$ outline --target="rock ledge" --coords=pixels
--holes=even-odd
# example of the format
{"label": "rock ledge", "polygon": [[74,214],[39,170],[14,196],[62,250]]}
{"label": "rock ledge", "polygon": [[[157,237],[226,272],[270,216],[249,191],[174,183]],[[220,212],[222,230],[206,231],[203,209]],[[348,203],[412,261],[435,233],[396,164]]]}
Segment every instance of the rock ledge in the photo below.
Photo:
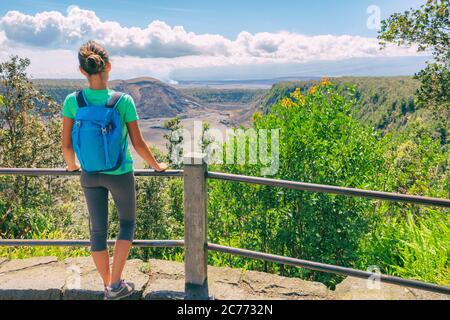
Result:
{"label": "rock ledge", "polygon": [[[208,272],[209,290],[210,294],[214,299],[223,300],[249,300],[272,299],[306,300],[363,299],[448,299],[449,296],[431,293],[424,291],[409,289],[394,285],[382,284],[380,288],[368,289],[366,281],[361,279],[347,278],[337,286],[335,291],[328,290],[322,283],[306,281],[296,278],[289,278],[260,272],[209,266]],[[100,278],[90,257],[70,258],[60,262],[54,257],[36,257],[34,258],[9,261],[0,257],[0,300],[35,299],[61,299],[82,300],[103,299],[103,286]],[[177,262],[152,259],[147,262],[135,259],[127,262],[124,272],[124,277],[135,284],[136,292],[130,299],[160,300],[184,299],[184,264]]]}

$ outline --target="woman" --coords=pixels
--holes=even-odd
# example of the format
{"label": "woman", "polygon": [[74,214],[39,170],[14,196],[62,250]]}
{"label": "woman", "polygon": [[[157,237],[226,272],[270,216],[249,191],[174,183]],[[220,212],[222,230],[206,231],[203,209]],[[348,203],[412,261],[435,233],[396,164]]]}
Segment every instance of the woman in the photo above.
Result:
{"label": "woman", "polygon": [[[81,172],[81,183],[85,196],[90,217],[91,254],[97,269],[104,283],[106,300],[122,299],[132,294],[134,289],[134,285],[125,281],[121,277],[132,243],[134,234],[136,205],[135,186],[131,153],[126,144],[128,133],[133,146],[139,155],[153,168],[157,171],[164,171],[168,166],[164,163],[158,163],[144,141],[138,125],[138,117],[134,102],[131,96],[125,94],[121,96],[116,105],[122,126],[122,143],[125,147],[123,164],[117,168],[109,171],[93,173]],[[79,70],[88,79],[89,87],[81,92],[85,102],[90,109],[100,105],[105,106],[112,97],[117,95],[114,91],[108,88],[108,82],[111,65],[108,54],[104,47],[93,41],[89,41],[80,48],[78,56],[79,60]],[[80,92],[68,95],[63,105],[63,127],[62,148],[68,171],[76,171],[80,169],[75,160],[72,136],[74,121],[79,105]],[[114,247],[112,267],[110,271],[109,254],[107,248],[108,203],[108,191],[111,193],[119,214],[120,230]]]}

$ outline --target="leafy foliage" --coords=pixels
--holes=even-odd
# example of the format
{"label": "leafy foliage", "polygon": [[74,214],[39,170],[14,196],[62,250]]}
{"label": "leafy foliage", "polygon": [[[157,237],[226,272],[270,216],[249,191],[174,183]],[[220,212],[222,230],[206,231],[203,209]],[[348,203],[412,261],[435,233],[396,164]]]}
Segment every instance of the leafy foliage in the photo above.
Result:
{"label": "leafy foliage", "polygon": [[[29,60],[11,56],[11,59],[0,64],[0,92],[2,97],[0,105],[0,167],[32,168],[37,167],[61,167],[63,163],[60,147],[61,125],[58,116],[59,106],[48,96],[35,87],[26,74],[26,69],[29,65]],[[20,176],[16,177],[0,177],[0,237],[15,238],[31,238],[37,235],[55,236],[57,230],[65,230],[64,234],[77,236],[78,232],[73,226],[75,206],[67,204],[77,192],[69,192],[73,186],[73,180],[54,177],[35,177]]]}
{"label": "leafy foliage", "polygon": [[[380,42],[384,47],[388,43],[394,43],[400,45],[417,45],[419,52],[424,51],[433,54],[433,60],[428,62],[426,68],[416,74],[416,78],[421,81],[421,86],[417,93],[419,105],[434,110],[435,114],[444,113],[444,119],[448,119],[450,115],[450,12],[450,2],[447,0],[429,0],[418,9],[411,9],[402,13],[395,13],[382,22],[382,27],[379,36]],[[440,130],[442,142],[446,144],[448,137],[448,121],[442,122]]]}
{"label": "leafy foliage", "polygon": [[420,218],[409,212],[404,216],[389,215],[379,220],[361,243],[360,252],[361,250],[359,265],[363,267],[374,265],[380,266],[382,272],[406,278],[410,278],[447,285],[450,283],[450,271],[448,259],[450,244],[450,225],[447,212],[441,212],[427,209],[427,213]]}
{"label": "leafy foliage", "polygon": [[[363,269],[375,264],[387,273],[434,282],[445,283],[449,280],[448,247],[449,210],[417,206],[249,185],[212,181],[210,189],[210,241],[288,256]],[[418,116],[404,124],[402,130],[388,132],[383,136],[372,129],[354,120],[355,106],[361,98],[358,90],[340,85],[334,85],[324,80],[318,85],[316,81],[308,87],[295,88],[279,99],[266,114],[255,114],[253,128],[280,128],[280,168],[276,177],[291,180],[449,198],[449,150],[432,136],[433,131],[423,118]],[[211,254],[211,263],[238,266],[322,281],[333,287],[341,278],[315,272],[235,257]],[[251,175],[260,175],[260,166],[223,165],[212,169]]]}
{"label": "leafy foliage", "polygon": [[[410,77],[343,77],[331,79],[337,90],[345,91],[349,86],[355,87],[354,99],[354,103],[351,107],[351,113],[352,117],[368,125],[385,132],[396,130],[404,126],[416,112],[417,107],[414,97],[414,93],[419,87],[418,82]],[[274,85],[264,98],[258,104],[261,111],[265,113],[270,112],[271,107],[285,97],[287,97],[299,87],[301,92],[305,92],[313,86],[318,84],[318,81],[297,81],[295,82],[283,82]]]}
{"label": "leafy foliage", "polygon": [[[0,257],[5,257],[9,259],[23,259],[31,257],[50,256],[54,256],[61,260],[71,257],[85,256],[89,255],[89,251],[84,248],[58,247],[0,247]],[[62,239],[73,238],[73,235],[69,234],[59,231],[52,231],[50,232],[44,231],[40,232],[37,232],[32,235],[31,239]]]}
{"label": "leafy foliage", "polygon": [[[358,258],[356,254],[359,240],[367,230],[372,205],[368,200],[250,185],[223,183],[213,183],[210,192],[210,240],[255,250],[345,266],[354,266]],[[376,151],[378,150],[376,135],[351,118],[350,111],[355,91],[350,89],[345,96],[335,91],[331,83],[325,81],[304,94],[298,89],[291,94],[291,98],[285,98],[275,104],[268,115],[264,116],[257,115],[253,123],[254,129],[267,129],[280,128],[280,168],[275,177],[290,180],[352,187],[369,188],[377,186],[378,176],[382,163]],[[323,281],[331,285],[336,282],[338,278],[325,274],[312,271],[294,269],[282,272],[289,275],[300,275],[304,278]],[[216,169],[251,175],[260,175],[260,166],[245,165],[241,166],[225,165]],[[275,270],[257,262],[243,262],[241,258],[240,265],[249,264],[253,267],[267,271]]]}

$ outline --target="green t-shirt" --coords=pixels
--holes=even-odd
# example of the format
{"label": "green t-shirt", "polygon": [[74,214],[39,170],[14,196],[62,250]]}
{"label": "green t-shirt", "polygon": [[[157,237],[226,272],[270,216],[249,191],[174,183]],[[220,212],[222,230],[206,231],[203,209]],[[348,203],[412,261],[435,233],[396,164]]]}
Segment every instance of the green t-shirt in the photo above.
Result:
{"label": "green t-shirt", "polygon": [[[122,123],[125,124],[139,119],[133,98],[130,95],[126,94],[118,101],[117,109],[121,117]],[[115,91],[110,89],[96,90],[87,88],[82,91],[84,91],[84,95],[88,103],[94,105],[105,105],[110,98],[111,98]],[[76,92],[68,95],[65,100],[63,105],[62,116],[69,118],[74,119],[78,106],[76,99]],[[128,147],[126,153],[126,158],[127,162],[124,166],[124,171],[121,167],[113,171],[103,172],[104,174],[115,175],[119,175],[131,172],[133,171],[132,156]],[[127,137],[127,128],[124,124],[122,132],[122,144],[124,144]]]}

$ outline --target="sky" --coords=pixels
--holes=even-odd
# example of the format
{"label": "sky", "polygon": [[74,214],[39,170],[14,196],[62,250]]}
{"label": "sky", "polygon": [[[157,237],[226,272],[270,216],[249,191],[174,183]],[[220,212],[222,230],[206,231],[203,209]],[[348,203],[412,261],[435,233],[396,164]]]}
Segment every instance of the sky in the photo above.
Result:
{"label": "sky", "polygon": [[317,0],[313,1],[291,0],[272,0],[156,1],[94,0],[50,1],[13,0],[0,2],[0,61],[13,54],[31,58],[30,74],[37,78],[79,78],[76,56],[77,50],[82,43],[90,39],[96,40],[106,46],[112,57],[113,69],[112,78],[129,78],[141,76],[152,76],[168,82],[182,80],[214,80],[271,78],[288,76],[393,75],[413,74],[422,68],[428,57],[416,52],[416,48],[404,48],[392,46],[380,51],[376,37],[380,20],[395,12],[401,12],[411,7],[418,8],[426,0]]}

